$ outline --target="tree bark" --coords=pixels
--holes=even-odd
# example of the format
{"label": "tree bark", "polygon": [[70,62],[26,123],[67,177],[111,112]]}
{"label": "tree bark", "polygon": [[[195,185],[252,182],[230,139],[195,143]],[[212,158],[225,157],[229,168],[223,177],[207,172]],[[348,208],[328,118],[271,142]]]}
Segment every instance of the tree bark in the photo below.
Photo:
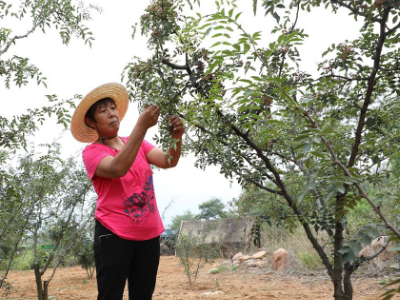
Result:
{"label": "tree bark", "polygon": [[348,300],[343,290],[343,280],[342,271],[343,273],[342,256],[339,251],[343,245],[343,224],[340,222],[341,216],[340,217],[342,203],[344,200],[344,195],[338,194],[336,197],[336,209],[335,207],[336,214],[335,218],[336,220],[335,224],[334,245],[334,257],[333,270],[332,275],[333,273],[332,279],[334,286],[334,300]]}
{"label": "tree bark", "polygon": [[34,264],[34,270],[35,278],[37,289],[38,300],[45,300],[43,290],[41,277],[40,272],[39,264]]}
{"label": "tree bark", "polygon": [[344,288],[344,292],[347,298],[345,299],[352,300],[353,298],[353,289],[351,281],[351,277],[352,271],[350,270],[346,270],[344,277],[344,282],[343,280]]}
{"label": "tree bark", "polygon": [[44,281],[43,285],[44,285],[43,295],[43,299],[46,300],[48,300],[48,289],[49,281]]}

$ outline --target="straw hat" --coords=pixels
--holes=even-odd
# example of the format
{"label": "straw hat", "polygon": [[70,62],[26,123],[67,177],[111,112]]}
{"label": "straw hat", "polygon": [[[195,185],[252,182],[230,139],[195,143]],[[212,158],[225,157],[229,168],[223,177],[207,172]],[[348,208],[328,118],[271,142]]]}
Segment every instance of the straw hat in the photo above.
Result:
{"label": "straw hat", "polygon": [[90,143],[94,142],[98,139],[98,135],[95,129],[88,127],[85,122],[85,116],[90,107],[99,100],[106,98],[110,98],[115,101],[116,107],[119,113],[119,119],[121,122],[126,113],[129,104],[127,91],[123,85],[116,83],[109,83],[100,86],[96,88],[84,97],[77,107],[72,117],[71,122],[71,132],[74,138],[79,141],[85,143]]}

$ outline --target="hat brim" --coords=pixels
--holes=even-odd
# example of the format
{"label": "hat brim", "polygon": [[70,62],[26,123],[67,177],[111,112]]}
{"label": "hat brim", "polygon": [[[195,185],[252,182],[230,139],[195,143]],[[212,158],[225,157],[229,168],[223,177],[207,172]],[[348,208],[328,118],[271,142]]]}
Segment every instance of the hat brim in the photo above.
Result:
{"label": "hat brim", "polygon": [[85,116],[90,107],[95,103],[100,100],[104,98],[110,98],[114,100],[117,109],[119,113],[119,120],[122,121],[127,111],[129,102],[127,92],[124,86],[118,83],[110,83],[99,86],[86,95],[77,107],[72,117],[71,122],[71,132],[74,138],[80,142],[86,143],[90,143],[95,142],[98,138],[98,134],[96,130],[91,128],[86,125],[85,120]]}

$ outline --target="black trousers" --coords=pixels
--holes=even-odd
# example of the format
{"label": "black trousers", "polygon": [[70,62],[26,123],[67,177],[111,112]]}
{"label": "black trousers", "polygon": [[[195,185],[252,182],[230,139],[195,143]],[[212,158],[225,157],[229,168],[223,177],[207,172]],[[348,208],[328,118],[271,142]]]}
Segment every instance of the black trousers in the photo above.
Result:
{"label": "black trousers", "polygon": [[128,278],[129,300],[150,300],[154,291],[160,256],[160,244],[159,237],[150,240],[142,241],[133,241],[120,238],[104,227],[96,219],[94,245],[94,253],[96,269],[96,275],[98,290],[98,300],[122,300],[126,281]]}

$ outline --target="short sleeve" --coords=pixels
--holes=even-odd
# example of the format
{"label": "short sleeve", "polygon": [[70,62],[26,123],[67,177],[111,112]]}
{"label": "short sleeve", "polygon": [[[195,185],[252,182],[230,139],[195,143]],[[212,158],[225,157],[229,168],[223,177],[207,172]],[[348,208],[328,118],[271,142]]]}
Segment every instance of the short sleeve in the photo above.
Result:
{"label": "short sleeve", "polygon": [[90,179],[93,179],[94,176],[99,163],[100,163],[102,159],[108,156],[112,156],[109,153],[100,147],[96,147],[95,145],[88,145],[84,150],[82,154],[83,158],[83,161],[86,168],[87,174]]}
{"label": "short sleeve", "polygon": [[149,142],[145,140],[144,139],[141,146],[145,156],[147,156],[148,153],[154,148],[155,148],[155,146]]}

